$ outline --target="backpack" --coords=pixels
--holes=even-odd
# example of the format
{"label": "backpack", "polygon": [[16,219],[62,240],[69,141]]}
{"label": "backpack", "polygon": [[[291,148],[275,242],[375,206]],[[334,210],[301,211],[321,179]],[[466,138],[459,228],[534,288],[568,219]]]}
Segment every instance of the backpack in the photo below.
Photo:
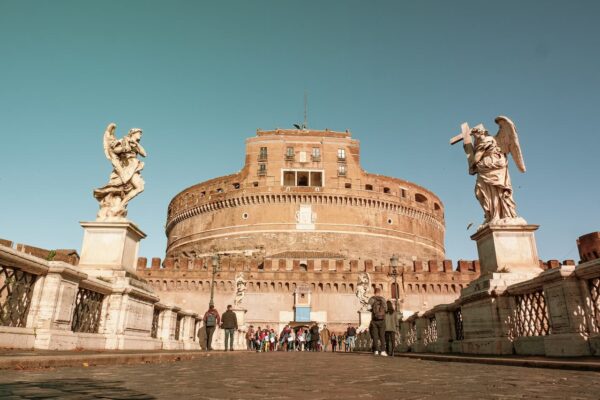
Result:
{"label": "backpack", "polygon": [[208,314],[206,322],[206,326],[209,327],[214,327],[216,324],[216,316],[213,314]]}
{"label": "backpack", "polygon": [[383,299],[379,297],[375,297],[375,300],[372,307],[372,311],[373,319],[376,320],[384,320],[385,316],[385,304]]}

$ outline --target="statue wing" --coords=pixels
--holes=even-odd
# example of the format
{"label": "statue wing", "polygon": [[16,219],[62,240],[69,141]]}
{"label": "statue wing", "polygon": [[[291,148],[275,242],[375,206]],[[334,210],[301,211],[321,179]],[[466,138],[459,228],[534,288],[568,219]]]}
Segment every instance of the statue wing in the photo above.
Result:
{"label": "statue wing", "polygon": [[118,156],[115,153],[112,148],[112,144],[117,140],[115,136],[116,124],[110,123],[107,127],[104,134],[103,139],[103,146],[105,155],[112,165],[114,169],[123,182],[123,173],[121,164],[120,164]]}
{"label": "statue wing", "polygon": [[504,116],[499,116],[494,120],[499,126],[499,130],[495,138],[498,145],[504,154],[510,153],[511,154],[516,165],[521,172],[525,172],[526,169],[518,138],[518,135],[514,123],[508,118]]}

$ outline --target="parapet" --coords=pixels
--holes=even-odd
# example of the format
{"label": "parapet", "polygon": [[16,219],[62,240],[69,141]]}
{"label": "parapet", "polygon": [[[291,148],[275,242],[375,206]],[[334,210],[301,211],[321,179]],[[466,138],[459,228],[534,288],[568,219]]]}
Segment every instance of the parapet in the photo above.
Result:
{"label": "parapet", "polygon": [[72,249],[57,249],[51,250],[37,247],[25,244],[17,243],[15,246],[12,241],[4,239],[0,239],[0,245],[12,248],[18,251],[49,261],[61,261],[75,266],[78,265],[80,257],[76,250]]}

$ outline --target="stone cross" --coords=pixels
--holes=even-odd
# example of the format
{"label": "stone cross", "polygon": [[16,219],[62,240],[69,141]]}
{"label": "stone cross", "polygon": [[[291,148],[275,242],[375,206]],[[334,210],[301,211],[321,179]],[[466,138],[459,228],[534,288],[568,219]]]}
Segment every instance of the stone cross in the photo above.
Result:
{"label": "stone cross", "polygon": [[[463,142],[464,140],[464,145],[472,144],[471,143],[471,130],[467,122],[461,124],[461,133],[455,136],[450,139],[450,144],[453,145],[457,143],[462,140]],[[479,124],[473,129],[484,129],[483,125]]]}
{"label": "stone cross", "polygon": [[457,143],[462,140],[464,140],[464,143],[467,144],[469,143],[471,139],[469,126],[466,122],[461,124],[461,133],[455,136],[450,139],[450,144],[453,145]]}

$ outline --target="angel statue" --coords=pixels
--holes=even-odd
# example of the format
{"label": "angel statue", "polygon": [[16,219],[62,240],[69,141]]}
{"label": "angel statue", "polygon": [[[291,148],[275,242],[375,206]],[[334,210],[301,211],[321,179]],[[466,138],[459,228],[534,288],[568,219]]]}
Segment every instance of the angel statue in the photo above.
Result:
{"label": "angel statue", "polygon": [[[484,223],[478,228],[480,229],[491,224],[515,225],[526,224],[525,220],[517,215],[515,203],[513,199],[513,191],[508,170],[508,154],[511,154],[516,165],[522,173],[526,170],[515,126],[511,120],[504,116],[498,116],[494,121],[500,126],[496,136],[490,136],[482,124],[470,129],[466,123],[462,124],[462,133],[451,139],[450,143],[454,144],[464,139],[464,149],[468,159],[469,175],[477,175],[475,190],[475,195],[484,211]],[[474,142],[470,139],[472,134]]]}
{"label": "angel statue", "polygon": [[370,275],[366,272],[361,274],[360,273],[357,286],[356,295],[361,305],[360,311],[364,311],[367,310],[369,297],[367,294],[370,287],[371,281]]}
{"label": "angel statue", "polygon": [[97,215],[97,221],[117,221],[124,220],[127,215],[127,203],[144,190],[144,181],[141,175],[144,163],[136,158],[138,154],[146,158],[146,153],[140,142],[142,130],[138,128],[133,128],[121,140],[115,137],[116,124],[110,123],[106,129],[103,138],[103,144],[105,155],[114,167],[108,183],[102,187],[94,190],[94,196],[99,202],[100,209]]}
{"label": "angel statue", "polygon": [[239,273],[235,278],[236,291],[234,301],[234,305],[236,306],[240,306],[245,296],[246,286],[247,284],[245,279],[244,278],[243,273]]}

